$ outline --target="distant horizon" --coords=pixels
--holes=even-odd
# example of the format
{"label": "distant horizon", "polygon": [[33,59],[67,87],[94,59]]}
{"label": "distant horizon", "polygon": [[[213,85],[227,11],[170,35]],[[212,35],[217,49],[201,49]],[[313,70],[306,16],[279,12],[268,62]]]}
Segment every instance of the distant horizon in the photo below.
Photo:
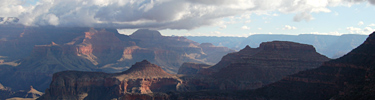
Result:
{"label": "distant horizon", "polygon": [[[372,33],[371,31],[369,34],[350,34],[352,33],[344,34],[323,34],[315,33],[317,34],[312,33],[308,33],[294,34],[253,34],[246,36],[217,36],[201,35],[178,35],[180,34],[174,35],[167,35],[162,33],[165,31],[158,31],[164,36],[184,36],[199,37],[242,37],[244,38],[255,35],[289,35],[293,36],[306,35],[320,35],[335,36],[351,35],[368,35]],[[134,29],[128,30],[130,29],[126,30],[122,29],[117,29],[120,34],[129,35],[130,35],[136,31],[137,30],[139,29]],[[375,30],[374,31],[375,33]]]}

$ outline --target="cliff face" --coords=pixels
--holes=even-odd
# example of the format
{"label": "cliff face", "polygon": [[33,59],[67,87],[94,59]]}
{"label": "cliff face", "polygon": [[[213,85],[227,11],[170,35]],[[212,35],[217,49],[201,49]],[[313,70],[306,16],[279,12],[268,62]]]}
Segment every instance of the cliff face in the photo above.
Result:
{"label": "cliff face", "polygon": [[279,80],[286,76],[305,70],[315,68],[321,65],[325,61],[329,60],[328,58],[316,52],[314,48],[310,45],[301,44],[297,43],[282,41],[275,41],[271,42],[266,42],[261,44],[259,48],[252,48],[248,46],[238,52],[229,54],[223,57],[221,61],[217,64],[207,69],[204,69],[198,73],[203,74],[208,74],[217,79],[222,80],[222,84],[220,85],[220,89],[225,90],[255,89],[261,87]]}
{"label": "cliff face", "polygon": [[168,100],[180,99],[197,100],[232,100],[230,99],[239,100],[326,100],[330,99],[337,100],[370,100],[374,99],[374,79],[375,75],[373,66],[375,62],[375,31],[367,38],[365,42],[344,56],[340,58],[328,61],[316,69],[312,69],[300,72],[286,77],[281,80],[261,88],[254,90],[232,91],[208,91],[186,92],[172,92],[165,94],[169,96]]}
{"label": "cliff face", "polygon": [[[209,46],[202,45],[193,41],[189,40],[184,37],[171,36],[163,36],[157,31],[144,29],[140,29],[135,32],[130,36],[131,38],[141,40],[135,44],[141,48],[151,48],[147,50],[153,51],[154,58],[149,57],[147,60],[160,66],[168,72],[172,73],[176,73],[181,65],[185,62],[192,62],[199,63],[214,64],[218,62],[220,57],[228,53],[234,52],[234,50],[229,49],[225,47]],[[174,66],[167,68],[163,66]]]}
{"label": "cliff face", "polygon": [[[163,36],[157,31],[143,29],[136,32],[133,35],[129,36],[119,34],[116,29],[73,28],[49,27],[42,27],[8,26],[0,25],[0,32],[0,81],[7,86],[11,87],[15,90],[22,90],[27,89],[30,85],[39,90],[45,90],[50,82],[53,73],[61,71],[71,70],[86,71],[98,71],[112,73],[122,72],[131,67],[131,64],[144,59],[156,64],[169,73],[177,73],[178,68],[185,62],[214,63],[215,61],[206,59],[214,54],[209,55],[205,54],[199,44],[183,37],[175,37]],[[231,51],[224,49],[218,49],[216,54],[222,55]]]}
{"label": "cliff face", "polygon": [[47,89],[46,94],[39,98],[39,99],[43,100],[60,99],[78,100],[89,99],[106,99],[117,98],[124,95],[128,93],[139,93],[143,94],[155,92],[163,92],[171,90],[176,90],[176,86],[179,82],[177,77],[167,73],[158,66],[144,60],[143,62],[138,62],[134,65],[128,70],[121,73],[111,74],[96,72],[87,72],[69,71],[59,72],[54,74],[50,87]]}
{"label": "cliff face", "polygon": [[[223,58],[222,62],[230,63],[228,65],[220,68],[215,66],[207,68],[195,63],[185,63],[180,73],[185,73],[183,69],[185,68],[186,73],[194,73],[191,75],[175,75],[167,73],[160,67],[145,60],[141,62],[138,62],[126,71],[114,74],[77,72],[60,72],[54,75],[52,83],[44,96],[39,99],[56,99],[60,98],[77,99],[86,99],[91,98],[110,99],[114,98],[121,99],[153,99],[157,98],[173,100],[179,98],[194,98],[199,100],[212,99],[237,99],[243,97],[231,97],[232,95],[236,96],[237,95],[227,92],[221,92],[219,91],[235,90],[252,89],[261,87],[274,81],[280,80],[284,76],[295,73],[299,71],[317,67],[325,60],[329,59],[315,52],[313,46],[289,42],[275,41],[262,44],[262,46],[258,48],[253,48],[247,47],[238,52],[229,54]],[[193,74],[202,71],[212,70],[212,74],[208,76],[207,75]],[[193,91],[205,90],[208,91],[199,96],[189,96],[189,94],[193,95],[202,93]],[[224,96],[215,95],[216,93],[223,94]],[[243,95],[245,94],[238,91],[239,95]],[[134,47],[131,49],[138,49],[141,47]],[[103,94],[101,95],[92,95],[94,94]],[[309,58],[305,58],[307,54]]]}
{"label": "cliff face", "polygon": [[166,93],[172,91],[193,91],[211,89],[217,89],[217,83],[212,78],[201,76],[190,76],[176,75],[170,74],[166,72],[160,67],[145,60],[144,61],[135,63],[131,68],[126,71],[119,73],[110,74],[98,72],[90,72],[68,71],[59,72],[54,74],[50,87],[46,90],[46,94],[39,98],[39,100],[57,100],[63,99],[76,100],[91,99],[89,100],[116,99],[125,99],[125,100],[141,98],[162,98],[166,99],[169,97],[163,93]]}
{"label": "cliff face", "polygon": [[305,99],[318,100],[329,99],[336,95],[338,95],[333,98],[342,99],[369,99],[373,98],[373,93],[370,92],[373,86],[374,70],[373,66],[375,63],[375,33],[372,33],[366,40],[365,42],[358,47],[342,57],[337,59],[326,62],[323,65],[316,69],[301,72],[287,77],[279,81],[257,91],[265,97],[272,99],[293,99],[298,100]]}

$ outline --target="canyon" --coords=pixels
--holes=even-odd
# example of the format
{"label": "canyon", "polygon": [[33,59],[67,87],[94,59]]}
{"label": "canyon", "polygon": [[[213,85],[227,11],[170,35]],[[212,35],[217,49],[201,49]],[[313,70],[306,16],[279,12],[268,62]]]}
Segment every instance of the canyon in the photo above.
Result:
{"label": "canyon", "polygon": [[[332,60],[322,54],[316,53],[319,51],[313,45],[284,41],[272,41],[259,43],[259,48],[251,43],[241,50],[237,51],[224,47],[216,46],[211,43],[198,43],[181,36],[164,36],[158,31],[146,29],[139,29],[129,36],[118,33],[116,29],[54,27],[50,26],[38,27],[28,27],[20,25],[0,25],[0,99],[18,99],[27,98],[43,100],[58,99],[80,100],[87,99],[109,99],[128,100],[167,99],[171,100],[182,99],[200,100],[215,99],[271,99],[276,100],[283,99],[296,100],[305,99],[309,100],[322,99],[341,99],[345,98],[360,99],[371,99],[373,94],[374,76],[372,67],[374,60],[374,33],[369,36],[363,44],[341,57]],[[328,43],[337,43],[331,47],[344,46],[347,42],[340,44],[332,41]],[[349,37],[340,39],[343,41],[351,37]]]}
{"label": "canyon", "polygon": [[[118,73],[108,74],[110,73],[94,72],[66,71],[55,73],[52,80],[50,87],[46,90],[46,94],[39,98],[39,100],[60,99],[69,99],[73,100],[94,99],[148,99],[153,98],[170,99],[168,92],[171,93],[205,91],[235,91],[253,89],[259,88],[281,79],[285,76],[301,71],[318,67],[325,61],[329,60],[328,58],[318,53],[316,53],[315,48],[310,45],[296,43],[283,41],[264,42],[260,48],[251,48],[248,46],[238,52],[227,54],[218,64],[211,66],[205,64],[193,63],[184,63],[181,67],[178,74],[169,74],[160,67],[145,60],[135,63],[132,67],[125,71]],[[269,65],[259,64],[267,61]],[[208,72],[211,74],[203,73],[203,72]]]}
{"label": "canyon", "polygon": [[[0,72],[0,83],[11,88],[15,91],[28,89],[31,85],[37,90],[44,91],[50,84],[53,74],[57,72],[70,70],[83,71],[93,71],[111,73],[117,73],[129,69],[131,65],[138,61],[146,60],[158,65],[167,72],[172,74],[177,73],[179,67],[185,62],[192,62],[210,64],[215,64],[220,60],[215,57],[235,51],[225,47],[209,46],[202,45],[196,42],[187,39],[183,37],[173,36],[163,36],[157,31],[145,29],[141,29],[137,31],[131,36],[119,34],[116,29],[83,28],[79,27],[55,27],[51,26],[33,27],[18,25],[0,25]],[[157,36],[151,37],[146,37],[156,33]],[[145,36],[144,38],[136,36]],[[210,50],[217,50],[212,52]]]}
{"label": "canyon", "polygon": [[[102,99],[135,100],[161,99],[166,100],[221,100],[236,99],[251,100],[255,99],[268,100],[302,100],[349,99],[360,99],[367,100],[373,98],[373,79],[375,75],[372,66],[375,60],[374,52],[375,42],[375,32],[368,37],[364,43],[347,54],[340,58],[327,61],[315,68],[308,67],[303,69],[295,74],[289,75],[275,82],[256,89],[241,89],[231,86],[223,86],[222,84],[227,82],[220,79],[227,76],[226,80],[244,80],[242,79],[235,79],[235,77],[251,80],[254,72],[248,72],[252,75],[246,75],[245,72],[254,70],[253,66],[245,66],[244,63],[250,65],[252,60],[241,61],[241,59],[248,59],[257,54],[256,50],[265,51],[274,50],[278,52],[288,51],[292,51],[292,54],[299,55],[297,50],[304,51],[304,54],[315,51],[311,45],[302,45],[297,43],[278,41],[264,43],[258,48],[251,48],[248,46],[238,52],[226,55],[218,64],[222,65],[226,63],[226,66],[220,66],[216,65],[212,66],[201,65],[196,63],[185,63],[185,68],[194,70],[186,71],[192,73],[189,75],[174,75],[167,73],[155,65],[147,61],[138,62],[127,71],[121,73],[113,74],[90,72],[74,72],[75,74],[68,72],[62,72],[54,74],[54,79],[47,93],[38,99],[43,100],[65,95],[69,95],[65,97],[82,97],[77,100],[84,99],[93,94],[102,94],[100,92],[105,91],[104,95],[99,97]],[[292,56],[274,55],[272,60],[279,61],[293,61]],[[129,82],[127,79],[134,79],[134,77],[143,79],[136,81]],[[209,73],[201,73],[201,69],[211,69]],[[85,79],[68,77],[72,75],[79,75]],[[71,91],[67,93],[58,91],[63,89]],[[321,62],[321,57],[311,57]],[[262,72],[262,74],[272,74],[272,71]],[[71,82],[71,80],[76,80],[79,79],[79,82]],[[287,57],[283,59],[275,59],[278,57]],[[232,62],[226,58],[230,58],[234,61],[239,62]],[[299,58],[300,62],[307,58]],[[86,88],[71,88],[83,86]],[[302,63],[309,64],[310,61]],[[147,72],[146,68],[152,70]],[[83,93],[75,91],[86,91]],[[57,77],[67,77],[62,79]],[[252,83],[251,86],[258,85]],[[95,92],[87,92],[87,90],[93,91]],[[130,91],[129,86],[133,87]],[[276,68],[272,70],[280,70]],[[89,88],[97,88],[95,89],[87,89]],[[262,58],[260,56],[255,57]],[[325,56],[322,57],[327,59]]]}

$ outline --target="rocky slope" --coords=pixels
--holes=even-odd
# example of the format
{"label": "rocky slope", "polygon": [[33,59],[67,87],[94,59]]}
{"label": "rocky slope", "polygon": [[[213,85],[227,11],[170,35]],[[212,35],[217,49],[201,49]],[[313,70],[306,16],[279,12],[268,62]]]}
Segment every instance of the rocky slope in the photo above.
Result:
{"label": "rocky slope", "polygon": [[[184,80],[183,76],[179,76],[167,73],[160,67],[145,60],[144,61],[135,63],[129,70],[120,73],[110,74],[98,72],[89,72],[67,71],[55,73],[50,87],[46,90],[46,94],[39,98],[39,100],[50,100],[65,99],[74,100],[93,99],[97,100],[118,99],[122,99],[137,98],[136,95],[146,95],[152,93],[164,92],[173,91],[185,91],[191,82]],[[196,86],[199,87],[199,85]]]}
{"label": "rocky slope", "polygon": [[271,85],[256,91],[262,94],[266,97],[274,99],[292,99],[299,100],[303,99],[318,100],[329,99],[336,95],[342,96],[348,99],[368,99],[373,98],[373,94],[365,90],[371,90],[372,79],[375,75],[374,74],[373,66],[375,63],[375,31],[367,38],[365,42],[344,56],[340,58],[326,62],[323,65],[316,69],[301,72],[287,77],[282,80]]}
{"label": "rocky slope", "polygon": [[[112,74],[93,72],[86,72],[68,71],[55,73],[49,89],[46,90],[46,95],[40,98],[41,100],[52,99],[76,99],[80,100],[85,99],[140,99],[177,99],[179,96],[185,98],[185,93],[189,94],[201,93],[196,91],[204,90],[207,91],[220,91],[237,90],[252,89],[261,87],[272,82],[280,79],[284,76],[295,73],[299,71],[317,67],[328,58],[317,53],[311,45],[300,44],[291,42],[279,41],[272,42],[264,43],[258,48],[253,48],[247,47],[238,52],[229,54],[223,58],[220,64],[228,64],[228,65],[221,67],[217,65],[207,68],[208,65],[193,63],[184,63],[179,73],[187,73],[184,75],[176,75],[167,73],[160,67],[145,60],[141,62],[138,62],[129,69],[123,72]],[[212,70],[211,75],[202,75],[201,70]],[[213,97],[213,99],[224,99],[227,97]],[[217,92],[211,92],[214,94]],[[266,64],[261,64],[266,62]]]}
{"label": "rocky slope", "polygon": [[221,79],[223,83],[219,89],[226,90],[255,89],[261,87],[279,80],[286,76],[302,71],[319,67],[323,62],[329,60],[328,58],[316,52],[314,47],[310,45],[296,43],[292,42],[280,41],[275,41],[271,42],[266,42],[261,44],[259,48],[252,48],[248,46],[238,52],[229,54],[223,57],[221,61],[217,64],[207,69],[214,72],[205,71],[199,72],[202,74],[208,74],[212,73],[211,76],[217,79]]}
{"label": "rocky slope", "polygon": [[[227,48],[211,46],[207,49],[199,46],[200,44],[182,37],[175,37],[163,36],[157,31],[142,29],[129,36],[119,34],[116,29],[75,28],[61,27],[27,27],[19,25],[0,25],[0,82],[7,86],[11,87],[15,90],[22,90],[27,89],[30,85],[39,90],[45,90],[50,82],[53,73],[61,71],[71,70],[86,71],[98,71],[112,73],[120,72],[124,71],[137,61],[145,59],[160,66],[169,73],[177,73],[178,68],[182,65],[183,62],[215,63],[220,61],[211,56],[223,55],[234,51]],[[209,52],[214,49],[216,52]],[[156,36],[152,35],[157,32]]]}
{"label": "rocky slope", "polygon": [[315,69],[300,72],[286,77],[279,81],[262,88],[254,90],[234,91],[210,91],[188,92],[169,93],[168,96],[173,98],[169,98],[170,100],[179,98],[193,100],[204,100],[211,99],[224,100],[231,99],[254,100],[329,100],[327,99],[336,100],[370,100],[374,99],[374,83],[375,71],[373,66],[375,62],[375,31],[361,45],[342,57],[332,60],[326,62],[321,66]]}

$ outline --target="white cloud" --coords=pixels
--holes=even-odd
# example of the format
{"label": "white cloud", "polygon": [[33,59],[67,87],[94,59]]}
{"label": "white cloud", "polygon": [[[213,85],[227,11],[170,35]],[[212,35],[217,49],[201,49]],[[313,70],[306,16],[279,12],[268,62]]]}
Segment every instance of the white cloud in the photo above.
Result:
{"label": "white cloud", "polygon": [[367,34],[365,35],[371,34],[374,30],[375,32],[375,29],[373,29],[369,27],[365,27],[364,29],[353,27],[347,27],[347,31],[348,29],[349,33],[354,34]]}
{"label": "white cloud", "polygon": [[22,13],[23,12],[27,11],[28,7],[22,6],[23,2],[24,1],[18,0],[0,0],[0,16],[3,17],[16,17]]}
{"label": "white cloud", "polygon": [[303,20],[308,21],[315,19],[314,18],[314,16],[313,18],[311,14],[306,12],[301,12],[303,13],[300,13],[295,16],[294,16],[293,20],[297,22],[299,22]]}
{"label": "white cloud", "polygon": [[[287,13],[296,14],[293,19],[295,21],[309,21],[314,19],[311,13],[327,13],[332,11],[328,7],[363,2],[367,1],[365,0],[39,0],[36,5],[31,5],[26,4],[25,0],[0,0],[0,16],[9,17],[20,17],[20,23],[27,25],[44,25],[67,26],[96,27],[129,28],[127,29],[142,28],[165,29],[194,29],[202,26],[213,25],[219,20],[226,17],[234,16],[245,13],[247,15],[240,15],[242,18],[250,20],[250,14],[267,14],[276,11],[283,13]],[[367,0],[370,3],[375,5],[375,0]],[[279,14],[272,14],[273,16],[277,16]]]}
{"label": "white cloud", "polygon": [[288,25],[285,25],[283,29],[282,27],[282,30],[293,30],[298,29],[296,27]]}
{"label": "white cloud", "polygon": [[262,30],[262,28],[258,28],[258,30]]}
{"label": "white cloud", "polygon": [[246,20],[245,23],[251,23],[253,21],[249,20]]}
{"label": "white cloud", "polygon": [[136,31],[138,30],[136,29],[118,29],[117,31],[121,34],[130,35]]}
{"label": "white cloud", "polygon": [[250,30],[250,27],[246,26],[242,26],[241,29],[248,30]]}
{"label": "white cloud", "polygon": [[369,25],[367,25],[371,27],[375,26],[375,24],[373,23]]}
{"label": "white cloud", "polygon": [[365,23],[362,21],[361,21],[357,23],[359,24],[357,25],[361,26]]}
{"label": "white cloud", "polygon": [[307,34],[311,34],[324,35],[339,35],[337,36],[342,35],[345,33],[340,33],[336,31],[332,32],[327,32],[329,33],[321,32],[315,32],[305,33]]}
{"label": "white cloud", "polygon": [[370,27],[365,27],[364,30],[364,32],[369,33],[370,33],[374,31],[375,31],[375,29],[373,29]]}

